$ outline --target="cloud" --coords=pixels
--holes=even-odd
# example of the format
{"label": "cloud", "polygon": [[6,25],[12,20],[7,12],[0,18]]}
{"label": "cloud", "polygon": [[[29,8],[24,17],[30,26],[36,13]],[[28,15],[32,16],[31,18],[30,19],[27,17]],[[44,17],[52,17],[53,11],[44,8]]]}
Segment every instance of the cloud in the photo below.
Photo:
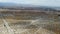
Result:
{"label": "cloud", "polygon": [[38,5],[49,6],[60,6],[59,3],[60,5],[60,0],[0,0],[0,2],[11,2],[21,4],[19,3],[25,4],[29,4]]}

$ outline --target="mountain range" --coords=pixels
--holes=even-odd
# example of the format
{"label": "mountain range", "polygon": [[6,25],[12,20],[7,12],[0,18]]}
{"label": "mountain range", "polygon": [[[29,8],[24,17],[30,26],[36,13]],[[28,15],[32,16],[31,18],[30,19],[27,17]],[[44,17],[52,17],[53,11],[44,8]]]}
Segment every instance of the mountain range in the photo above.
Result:
{"label": "mountain range", "polygon": [[59,10],[60,10],[60,7],[54,7],[44,6],[40,6],[28,4],[23,4],[11,3],[4,3],[0,2],[0,8],[7,8],[12,9],[10,8],[15,9],[35,9],[40,10],[41,9],[46,10],[50,9],[51,10],[56,10],[54,9]]}

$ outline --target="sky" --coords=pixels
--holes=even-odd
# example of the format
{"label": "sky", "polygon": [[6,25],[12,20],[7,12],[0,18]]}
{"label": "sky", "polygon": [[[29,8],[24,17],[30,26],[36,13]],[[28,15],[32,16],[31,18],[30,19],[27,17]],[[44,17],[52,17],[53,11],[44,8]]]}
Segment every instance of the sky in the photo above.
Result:
{"label": "sky", "polygon": [[8,4],[8,2],[20,4],[30,4],[35,5],[46,6],[53,6],[60,7],[60,0],[0,0],[0,2],[7,2]]}

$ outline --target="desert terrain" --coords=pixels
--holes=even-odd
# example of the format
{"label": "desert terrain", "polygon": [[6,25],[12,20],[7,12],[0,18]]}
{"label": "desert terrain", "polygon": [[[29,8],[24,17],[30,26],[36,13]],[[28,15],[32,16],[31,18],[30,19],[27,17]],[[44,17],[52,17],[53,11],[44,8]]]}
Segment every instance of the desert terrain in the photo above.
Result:
{"label": "desert terrain", "polygon": [[53,12],[49,11],[45,11],[35,10],[7,10],[3,9],[5,10],[0,10],[0,34],[60,34],[60,12],[56,11],[58,12],[54,11],[56,12],[52,11]]}

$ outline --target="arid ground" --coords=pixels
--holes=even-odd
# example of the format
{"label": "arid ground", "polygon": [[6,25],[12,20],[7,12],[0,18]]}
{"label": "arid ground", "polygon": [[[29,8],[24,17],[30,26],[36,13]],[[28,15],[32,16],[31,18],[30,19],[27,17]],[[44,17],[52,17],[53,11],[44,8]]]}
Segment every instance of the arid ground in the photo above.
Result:
{"label": "arid ground", "polygon": [[0,34],[60,34],[60,17],[58,13],[60,12],[57,13],[55,12],[48,12],[37,10],[1,10],[0,13]]}

